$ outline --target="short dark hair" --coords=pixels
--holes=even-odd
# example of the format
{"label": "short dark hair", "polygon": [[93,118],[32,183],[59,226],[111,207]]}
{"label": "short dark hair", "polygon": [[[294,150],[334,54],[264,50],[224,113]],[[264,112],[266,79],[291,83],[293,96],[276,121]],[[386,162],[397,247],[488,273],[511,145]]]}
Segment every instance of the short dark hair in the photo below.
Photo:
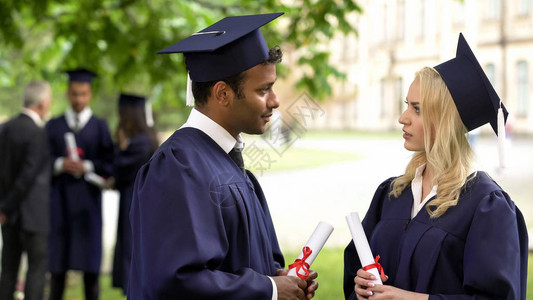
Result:
{"label": "short dark hair", "polygon": [[[230,86],[235,93],[237,98],[241,98],[244,96],[242,91],[244,79],[245,79],[246,71],[240,73],[220,80],[205,82],[198,82],[192,81],[192,92],[195,99],[195,104],[199,106],[203,106],[211,95],[211,89],[218,81],[223,81]],[[275,46],[269,50],[269,57],[261,64],[277,64],[281,62],[283,54],[281,49],[279,46]]]}

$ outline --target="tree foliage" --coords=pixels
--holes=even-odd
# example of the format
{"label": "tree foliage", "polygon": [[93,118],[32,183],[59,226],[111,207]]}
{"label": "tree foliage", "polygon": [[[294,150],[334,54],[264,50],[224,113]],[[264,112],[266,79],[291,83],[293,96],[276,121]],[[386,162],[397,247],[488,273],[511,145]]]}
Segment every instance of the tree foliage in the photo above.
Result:
{"label": "tree foliage", "polygon": [[319,100],[332,93],[328,81],[344,76],[328,64],[328,53],[322,46],[333,38],[336,33],[348,34],[357,32],[348,21],[348,15],[361,12],[361,8],[352,0],[303,0],[293,1],[271,0],[88,0],[3,0],[0,4],[0,86],[7,88],[22,84],[32,79],[42,79],[61,82],[65,80],[63,71],[70,68],[85,67],[96,71],[99,75],[96,88],[104,98],[121,91],[150,95],[157,111],[163,111],[167,108],[184,106],[186,73],[182,55],[156,55],[157,51],[175,43],[227,16],[234,15],[285,12],[284,16],[261,30],[270,46],[277,44],[304,51],[298,63],[306,70],[296,85]]}

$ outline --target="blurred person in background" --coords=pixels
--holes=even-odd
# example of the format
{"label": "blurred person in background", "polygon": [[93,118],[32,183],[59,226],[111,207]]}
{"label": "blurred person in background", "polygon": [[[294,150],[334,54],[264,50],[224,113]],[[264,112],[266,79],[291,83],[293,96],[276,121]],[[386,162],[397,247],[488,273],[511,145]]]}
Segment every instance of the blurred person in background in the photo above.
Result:
{"label": "blurred person in background", "polygon": [[114,254],[112,278],[112,285],[122,289],[125,295],[129,276],[129,268],[131,260],[131,227],[129,219],[129,214],[133,193],[133,189],[136,175],[141,166],[148,161],[159,145],[158,139],[154,130],[147,122],[148,119],[145,107],[146,103],[145,97],[128,94],[120,94],[118,107],[119,117],[118,127],[116,133],[118,145],[115,149],[114,168],[114,176],[112,182],[115,188],[119,191],[120,195],[116,242]]}
{"label": "blurred person in background", "polygon": [[362,225],[373,253],[380,256],[379,263],[383,268],[382,277],[384,284],[375,284],[372,280],[376,278],[360,264],[353,241],[348,245],[345,252],[344,291],[347,299],[526,299],[528,236],[523,216],[509,196],[487,173],[472,170],[473,153],[465,133],[489,122],[499,138],[504,139],[504,124],[507,112],[461,33],[456,57],[433,68],[426,67],[417,72],[407,94],[407,108],[399,118],[403,128],[406,149],[415,152],[402,176],[389,178],[378,187]]}
{"label": "blurred person in background", "polygon": [[43,300],[45,280],[45,274],[47,270],[48,236],[50,225],[49,207],[50,203],[50,181],[51,177],[50,160],[50,154],[46,132],[43,127],[45,117],[49,110],[51,102],[51,88],[47,82],[35,81],[26,85],[23,95],[23,109],[19,115],[3,124],[0,134],[0,221],[2,228],[3,246],[2,250],[0,284],[0,300],[13,300],[21,260],[21,256],[24,251],[27,255],[28,267],[25,279],[24,299],[35,300]]}
{"label": "blurred person in background", "polygon": [[[107,124],[105,120],[95,116],[89,106],[92,95],[91,83],[96,74],[85,69],[68,70],[69,79],[67,95],[70,106],[63,115],[49,121],[46,127],[48,133],[53,162],[53,169],[51,203],[50,266],[51,277],[50,300],[59,300],[63,298],[67,270],[78,270],[83,272],[85,292],[85,299],[89,300],[98,299],[99,291],[98,280],[102,254],[102,220],[101,187],[96,181],[92,180],[95,176],[99,178],[111,176],[113,166],[113,145]],[[74,156],[67,148],[66,135],[74,136],[76,147]]]}

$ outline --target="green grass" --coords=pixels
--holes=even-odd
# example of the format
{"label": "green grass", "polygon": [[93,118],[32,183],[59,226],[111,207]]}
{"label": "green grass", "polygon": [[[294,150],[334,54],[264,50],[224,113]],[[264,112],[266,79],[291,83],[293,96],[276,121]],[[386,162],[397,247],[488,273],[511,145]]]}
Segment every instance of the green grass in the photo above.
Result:
{"label": "green grass", "polygon": [[[314,299],[321,300],[336,300],[343,299],[342,283],[343,277],[343,248],[323,248],[311,268],[318,272],[319,276],[317,280],[319,283],[319,288]],[[127,298],[121,294],[121,290],[111,288],[110,275],[102,275],[100,281],[101,295],[100,299],[105,300],[124,300]],[[81,277],[75,274],[77,276],[69,276],[69,283],[65,299],[83,299],[83,289]],[[528,290],[526,299],[533,299],[533,276],[528,276]],[[299,252],[289,251],[285,253],[286,264],[289,264],[298,256]],[[529,261],[528,274],[532,274],[533,268],[533,255],[529,255]]]}
{"label": "green grass", "polygon": [[[314,149],[307,149],[292,147],[280,154],[271,148],[263,148],[245,149],[243,156],[246,168],[253,172],[254,174],[259,175],[266,172],[310,168],[348,161],[358,160],[362,157],[355,153]],[[251,153],[246,151],[258,151]]]}

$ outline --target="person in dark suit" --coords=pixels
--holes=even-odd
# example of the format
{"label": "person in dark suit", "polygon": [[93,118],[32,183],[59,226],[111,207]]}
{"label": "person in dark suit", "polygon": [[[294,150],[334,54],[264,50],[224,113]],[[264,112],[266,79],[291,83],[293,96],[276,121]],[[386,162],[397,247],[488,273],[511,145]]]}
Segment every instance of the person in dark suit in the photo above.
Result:
{"label": "person in dark suit", "polygon": [[53,170],[51,200],[51,208],[50,261],[51,283],[50,300],[63,298],[67,270],[78,270],[84,272],[85,299],[98,299],[99,293],[98,281],[102,252],[102,223],[101,186],[94,178],[102,179],[111,175],[113,167],[113,145],[106,121],[93,115],[92,111],[88,105],[92,96],[91,82],[95,74],[87,69],[68,70],[69,82],[67,95],[71,106],[62,116],[50,120],[46,127],[48,133],[53,163]]}
{"label": "person in dark suit", "polygon": [[2,227],[3,246],[2,251],[0,285],[0,300],[13,300],[22,253],[26,251],[28,259],[28,267],[24,292],[24,299],[42,300],[44,291],[45,275],[47,268],[47,253],[49,225],[49,205],[51,172],[50,165],[50,155],[46,133],[43,127],[43,119],[49,109],[51,101],[51,88],[47,82],[30,82],[25,88],[23,98],[23,109],[20,114],[3,125],[0,134],[0,197],[0,223]]}

